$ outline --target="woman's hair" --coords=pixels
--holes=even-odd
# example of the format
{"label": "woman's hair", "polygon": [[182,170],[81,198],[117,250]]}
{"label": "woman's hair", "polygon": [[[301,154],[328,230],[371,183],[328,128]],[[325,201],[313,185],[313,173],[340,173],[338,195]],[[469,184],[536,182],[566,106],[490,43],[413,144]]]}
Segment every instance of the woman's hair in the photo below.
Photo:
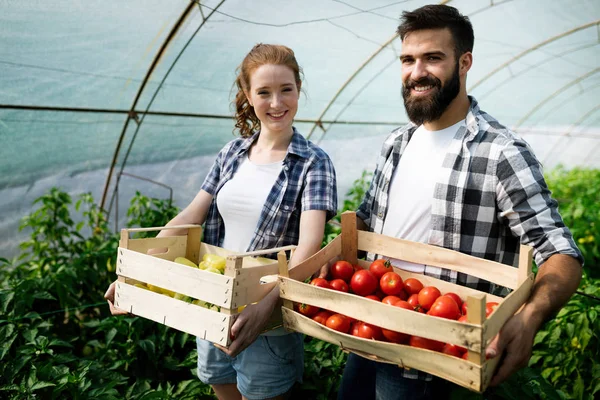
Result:
{"label": "woman's hair", "polygon": [[289,48],[285,46],[259,43],[253,47],[236,70],[237,77],[235,83],[238,90],[234,100],[236,121],[234,131],[238,129],[242,137],[250,137],[260,126],[260,122],[255,113],[254,109],[249,103],[245,93],[250,93],[250,79],[255,70],[261,66],[266,64],[281,65],[289,67],[293,72],[298,90],[300,90],[302,80],[301,79],[302,71],[297,62],[293,51]]}

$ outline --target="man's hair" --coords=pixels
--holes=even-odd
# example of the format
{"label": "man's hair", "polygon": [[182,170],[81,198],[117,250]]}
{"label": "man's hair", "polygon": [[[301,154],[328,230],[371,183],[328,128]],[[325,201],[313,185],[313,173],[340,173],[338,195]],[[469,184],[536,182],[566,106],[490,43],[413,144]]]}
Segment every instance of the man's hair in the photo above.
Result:
{"label": "man's hair", "polygon": [[412,11],[403,11],[401,18],[401,22],[398,27],[397,32],[401,40],[404,40],[405,36],[412,32],[427,29],[441,29],[448,28],[452,34],[457,59],[463,54],[467,52],[472,52],[474,43],[474,34],[472,25],[468,17],[461,14],[456,8],[445,5],[427,5]]}

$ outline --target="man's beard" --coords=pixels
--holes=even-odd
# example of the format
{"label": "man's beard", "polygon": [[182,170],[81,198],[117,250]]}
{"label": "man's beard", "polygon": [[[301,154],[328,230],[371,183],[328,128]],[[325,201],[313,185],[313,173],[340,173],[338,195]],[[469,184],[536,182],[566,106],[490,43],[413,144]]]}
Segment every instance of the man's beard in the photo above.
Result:
{"label": "man's beard", "polygon": [[[460,90],[460,79],[458,70],[459,68],[457,61],[455,70],[449,81],[444,86],[438,78],[432,76],[428,76],[418,81],[408,80],[403,86],[402,92],[406,111],[409,118],[415,124],[420,125],[426,122],[431,122],[439,119],[452,101],[456,98]],[[438,89],[433,95],[420,97],[421,96],[411,96],[411,89],[417,86],[431,86]]]}

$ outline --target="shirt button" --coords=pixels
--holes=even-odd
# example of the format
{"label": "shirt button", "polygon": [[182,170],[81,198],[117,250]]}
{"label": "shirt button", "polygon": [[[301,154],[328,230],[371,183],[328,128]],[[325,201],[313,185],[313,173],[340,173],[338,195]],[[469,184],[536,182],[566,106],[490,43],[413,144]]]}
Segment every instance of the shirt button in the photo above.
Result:
{"label": "shirt button", "polygon": [[285,167],[284,165],[284,170],[287,171],[288,171],[289,167],[286,165]]}
{"label": "shirt button", "polygon": [[379,218],[383,218],[383,212],[380,212],[377,214]]}
{"label": "shirt button", "polygon": [[285,207],[284,205],[284,210],[289,210],[290,207],[286,205]]}

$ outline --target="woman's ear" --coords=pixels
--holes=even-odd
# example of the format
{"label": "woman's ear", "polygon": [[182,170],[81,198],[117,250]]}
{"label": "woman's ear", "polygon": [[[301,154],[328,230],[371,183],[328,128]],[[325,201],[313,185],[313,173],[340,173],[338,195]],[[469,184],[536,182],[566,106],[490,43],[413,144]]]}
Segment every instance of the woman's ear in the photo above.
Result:
{"label": "woman's ear", "polygon": [[246,91],[244,91],[244,94],[247,100],[251,107],[253,107],[253,105],[250,97]]}

